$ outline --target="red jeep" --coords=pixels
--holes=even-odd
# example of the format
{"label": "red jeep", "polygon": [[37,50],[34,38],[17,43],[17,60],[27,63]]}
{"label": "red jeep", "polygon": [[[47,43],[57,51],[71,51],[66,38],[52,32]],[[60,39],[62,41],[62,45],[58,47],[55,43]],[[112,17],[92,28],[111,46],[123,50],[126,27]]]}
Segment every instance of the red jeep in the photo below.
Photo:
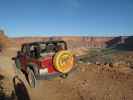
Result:
{"label": "red jeep", "polygon": [[52,78],[56,76],[60,76],[64,78],[67,76],[67,75],[71,70],[74,64],[74,58],[71,52],[67,50],[67,45],[65,41],[47,41],[45,42],[36,42],[23,44],[21,49],[22,50],[17,52],[17,56],[12,59],[15,60],[16,67],[22,71],[25,75],[27,79],[29,84],[31,87],[35,87],[36,83],[36,80],[41,79],[47,79]]}

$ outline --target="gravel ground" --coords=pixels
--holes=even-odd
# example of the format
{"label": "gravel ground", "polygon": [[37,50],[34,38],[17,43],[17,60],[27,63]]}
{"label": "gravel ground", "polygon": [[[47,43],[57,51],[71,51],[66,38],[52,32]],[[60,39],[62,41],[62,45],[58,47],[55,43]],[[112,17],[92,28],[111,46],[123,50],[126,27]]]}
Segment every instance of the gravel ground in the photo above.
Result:
{"label": "gravel ground", "polygon": [[52,80],[42,80],[38,81],[38,84],[36,88],[30,88],[25,79],[20,76],[21,79],[17,79],[17,83],[14,83],[13,79],[15,75],[15,71],[13,62],[11,61],[11,57],[15,55],[10,49],[6,54],[0,56],[0,75],[4,78],[0,78],[1,85],[0,87],[5,88],[0,90],[2,90],[0,94],[4,93],[4,97],[0,95],[0,100],[4,100],[4,98],[6,98],[5,100],[56,100],[133,100],[133,69],[130,68],[125,66],[120,65],[122,66],[116,68],[112,68],[108,66],[104,66],[92,64],[80,64],[76,65],[77,68],[71,73],[70,74],[67,79],[56,78]]}

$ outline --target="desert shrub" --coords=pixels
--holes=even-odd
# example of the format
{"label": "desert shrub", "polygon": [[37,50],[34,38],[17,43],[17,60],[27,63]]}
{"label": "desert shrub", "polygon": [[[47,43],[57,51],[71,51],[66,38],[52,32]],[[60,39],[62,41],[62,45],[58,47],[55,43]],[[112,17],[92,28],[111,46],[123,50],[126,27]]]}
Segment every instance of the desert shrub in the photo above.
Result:
{"label": "desert shrub", "polygon": [[89,49],[87,54],[83,56],[82,56],[80,60],[84,62],[84,63],[89,62],[95,63],[98,62],[103,64],[108,63],[112,63],[113,59],[112,58],[113,53],[117,51],[114,50],[109,48],[104,48],[106,49]]}

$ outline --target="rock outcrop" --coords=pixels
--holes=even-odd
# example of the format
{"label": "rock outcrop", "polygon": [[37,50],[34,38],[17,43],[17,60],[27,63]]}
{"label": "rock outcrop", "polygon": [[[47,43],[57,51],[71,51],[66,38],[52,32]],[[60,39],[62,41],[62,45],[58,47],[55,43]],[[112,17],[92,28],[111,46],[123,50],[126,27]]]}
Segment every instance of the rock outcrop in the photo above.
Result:
{"label": "rock outcrop", "polygon": [[12,40],[7,37],[4,33],[4,31],[0,31],[0,46],[3,48],[11,47],[13,43],[12,44]]}

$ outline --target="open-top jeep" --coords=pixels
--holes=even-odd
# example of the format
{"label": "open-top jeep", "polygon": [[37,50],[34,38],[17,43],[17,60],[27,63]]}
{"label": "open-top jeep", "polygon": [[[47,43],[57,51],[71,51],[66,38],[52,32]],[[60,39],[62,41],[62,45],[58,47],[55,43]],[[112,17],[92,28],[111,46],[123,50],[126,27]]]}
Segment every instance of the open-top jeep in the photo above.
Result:
{"label": "open-top jeep", "polygon": [[60,76],[65,78],[70,71],[71,71],[74,64],[74,58],[73,54],[69,51],[67,49],[67,45],[65,41],[47,41],[45,42],[36,42],[23,44],[21,49],[22,50],[17,52],[17,56],[12,59],[15,60],[16,67],[22,71],[26,76],[29,83],[31,87],[35,87],[37,79],[46,79],[53,76]]}

